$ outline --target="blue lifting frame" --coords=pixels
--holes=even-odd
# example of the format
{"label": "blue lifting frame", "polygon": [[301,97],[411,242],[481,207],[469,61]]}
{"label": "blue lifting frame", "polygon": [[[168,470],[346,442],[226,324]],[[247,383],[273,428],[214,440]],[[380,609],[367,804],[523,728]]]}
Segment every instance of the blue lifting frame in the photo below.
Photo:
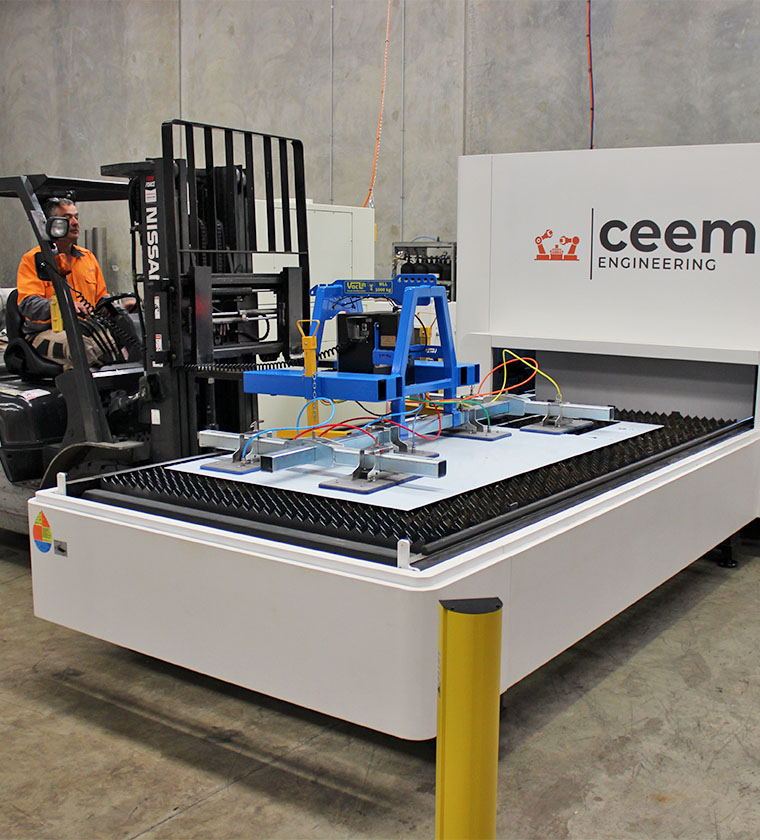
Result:
{"label": "blue lifting frame", "polygon": [[[321,347],[324,324],[341,312],[363,312],[362,301],[371,298],[391,300],[401,307],[396,344],[392,350],[375,347],[373,355],[374,364],[390,366],[390,374],[361,373],[324,369],[319,369],[314,378],[304,376],[302,369],[286,368],[244,372],[244,390],[249,393],[323,398],[391,403],[391,417],[404,418],[406,398],[426,392],[442,390],[445,399],[454,399],[459,386],[476,384],[479,380],[479,366],[475,364],[459,364],[456,359],[453,334],[445,288],[437,284],[436,276],[403,274],[388,280],[344,280],[316,287],[311,291],[314,297],[313,320],[317,322],[317,353]],[[427,306],[432,300],[434,304],[441,345],[412,345],[415,315],[418,306]],[[452,403],[445,406],[444,414],[460,414]]]}

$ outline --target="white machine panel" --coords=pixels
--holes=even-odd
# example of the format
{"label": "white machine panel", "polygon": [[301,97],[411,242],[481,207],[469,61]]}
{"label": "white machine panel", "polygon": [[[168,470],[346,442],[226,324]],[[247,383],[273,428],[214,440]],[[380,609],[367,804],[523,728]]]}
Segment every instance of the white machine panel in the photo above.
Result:
{"label": "white machine panel", "polygon": [[[461,295],[458,313],[458,335],[548,336],[555,341],[581,339],[585,341],[755,350],[760,348],[757,320],[760,302],[758,227],[760,223],[760,144],[584,150],[465,157],[460,159],[458,216]],[[459,354],[471,359],[472,342],[463,341]]]}
{"label": "white machine panel", "polygon": [[30,502],[30,526],[40,518],[47,529],[31,545],[35,614],[39,617],[209,675],[404,738],[423,739],[436,735],[437,612],[439,598],[500,597],[504,604],[501,685],[502,691],[653,589],[753,517],[757,500],[747,493],[714,492],[753,485],[758,471],[758,437],[751,431],[422,571],[386,566],[65,496],[54,490],[40,491]]}

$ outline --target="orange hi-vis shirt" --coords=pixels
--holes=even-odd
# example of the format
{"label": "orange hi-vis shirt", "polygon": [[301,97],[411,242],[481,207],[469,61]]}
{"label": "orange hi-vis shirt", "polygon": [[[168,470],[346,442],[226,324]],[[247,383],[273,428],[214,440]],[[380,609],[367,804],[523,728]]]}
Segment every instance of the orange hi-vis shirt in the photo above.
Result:
{"label": "orange hi-vis shirt", "polygon": [[[51,328],[49,300],[54,296],[53,283],[38,274],[35,256],[42,251],[38,246],[22,256],[17,274],[18,304],[26,318],[26,331],[37,332]],[[72,295],[74,299],[84,300],[92,306],[108,293],[101,269],[94,254],[87,249],[77,245],[72,245],[70,261],[67,261],[65,255],[59,254],[56,258],[58,269],[72,289]],[[33,301],[28,301],[26,306],[22,305],[24,300],[32,297],[40,299],[41,306],[31,305]]]}

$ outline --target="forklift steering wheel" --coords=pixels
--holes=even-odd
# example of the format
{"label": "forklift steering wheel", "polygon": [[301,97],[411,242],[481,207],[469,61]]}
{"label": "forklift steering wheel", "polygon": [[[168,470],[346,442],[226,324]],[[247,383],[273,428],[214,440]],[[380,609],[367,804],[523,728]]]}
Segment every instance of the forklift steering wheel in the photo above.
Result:
{"label": "forklift steering wheel", "polygon": [[101,298],[97,303],[95,307],[95,312],[101,311],[103,309],[107,309],[110,314],[115,314],[113,310],[113,304],[120,300],[127,298],[135,298],[134,293],[120,293]]}

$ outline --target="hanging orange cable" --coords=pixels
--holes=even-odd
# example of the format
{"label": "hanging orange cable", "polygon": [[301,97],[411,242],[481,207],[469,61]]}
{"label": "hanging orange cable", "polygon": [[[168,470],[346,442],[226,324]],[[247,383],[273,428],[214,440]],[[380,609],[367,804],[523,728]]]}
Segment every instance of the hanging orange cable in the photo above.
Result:
{"label": "hanging orange cable", "polygon": [[375,150],[370,187],[366,198],[363,207],[368,205],[373,195],[379,151],[382,129],[382,124],[388,59],[391,11],[392,0],[388,0],[387,19],[385,44],[380,105]]}

